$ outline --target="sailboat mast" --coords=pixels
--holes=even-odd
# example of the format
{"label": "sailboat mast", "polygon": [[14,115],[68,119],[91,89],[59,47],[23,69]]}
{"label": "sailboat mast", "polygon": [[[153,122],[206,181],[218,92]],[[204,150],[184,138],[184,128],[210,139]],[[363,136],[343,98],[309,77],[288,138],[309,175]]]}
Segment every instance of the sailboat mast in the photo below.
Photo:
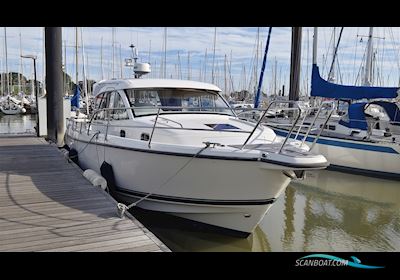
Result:
{"label": "sailboat mast", "polygon": [[67,61],[66,44],[66,40],[64,40],[64,67],[63,71],[64,71],[63,75],[64,79],[64,94],[68,94],[66,93],[69,92],[67,76]]}
{"label": "sailboat mast", "polygon": [[254,102],[254,108],[258,108],[259,104],[259,99],[262,86],[263,77],[264,75],[264,71],[266,66],[266,62],[268,50],[269,46],[272,27],[269,27],[268,35],[266,45],[264,54],[262,67],[261,69],[260,76],[259,80],[256,94]]}
{"label": "sailboat mast", "polygon": [[8,63],[7,46],[7,34],[6,27],[4,27],[4,36],[5,52],[5,61],[6,83],[6,88],[7,94],[10,94],[9,89],[9,78],[8,67]]}
{"label": "sailboat mast", "polygon": [[85,53],[83,35],[83,31],[81,26],[81,38],[82,50],[82,54],[83,78],[83,86],[85,98],[86,108],[86,114],[89,115],[89,105],[88,94],[87,77],[85,63]]}
{"label": "sailboat mast", "polygon": [[166,66],[167,50],[167,27],[165,27],[164,30],[164,56],[163,73],[163,78],[166,78]]}
{"label": "sailboat mast", "polygon": [[212,70],[212,84],[214,84],[215,77],[214,76],[214,71],[215,59],[216,43],[216,39],[217,29],[215,26],[214,34],[214,38],[213,51],[213,55]]}
{"label": "sailboat mast", "polygon": [[255,91],[257,86],[258,72],[259,53],[260,40],[260,27],[257,27],[257,31],[256,48],[255,60],[254,69],[254,91]]}
{"label": "sailboat mast", "polygon": [[372,62],[373,42],[373,27],[370,27],[369,29],[369,33],[368,42],[366,59],[365,74],[363,84],[365,86],[371,86],[372,82],[371,75]]}
{"label": "sailboat mast", "polygon": [[115,66],[113,65],[115,65],[114,61],[115,57],[115,29],[113,26],[112,31],[112,78],[114,78],[115,70]]}
{"label": "sailboat mast", "polygon": [[301,57],[301,45],[302,31],[302,27],[292,27],[292,35],[291,58],[290,75],[290,79],[289,100],[299,101],[299,98],[300,67]]}
{"label": "sailboat mast", "polygon": [[18,92],[20,93],[22,90],[21,80],[22,66],[22,56],[21,39],[21,31],[19,34],[19,39],[20,55],[20,61],[18,77]]}
{"label": "sailboat mast", "polygon": [[188,74],[187,78],[189,81],[191,77],[190,76],[190,51],[188,51],[188,55],[187,66],[187,76]]}
{"label": "sailboat mast", "polygon": [[182,79],[182,74],[181,63],[180,56],[180,52],[179,50],[177,56],[178,54],[178,68],[177,72],[178,71],[177,75],[178,79]]}
{"label": "sailboat mast", "polygon": [[207,80],[207,47],[205,51],[204,66],[204,74],[203,79],[205,83]]}
{"label": "sailboat mast", "polygon": [[104,80],[104,75],[103,60],[103,37],[101,37],[101,43],[100,56],[101,72],[101,79]]}
{"label": "sailboat mast", "polygon": [[227,71],[227,56],[225,53],[224,62],[224,92],[226,96],[228,95],[227,92],[227,75],[226,77]]}
{"label": "sailboat mast", "polygon": [[123,73],[122,60],[122,52],[121,48],[122,50],[122,45],[120,44],[119,52],[120,68],[120,76],[121,80],[123,77]]}
{"label": "sailboat mast", "polygon": [[336,49],[335,45],[336,39],[336,27],[333,27],[333,34],[332,51],[332,64],[331,71],[329,73],[328,77],[328,81],[332,82],[335,81],[335,69],[334,65]]}
{"label": "sailboat mast", "polygon": [[312,60],[313,58],[312,64],[315,65],[317,64],[317,49],[318,33],[318,27],[314,27],[313,44],[313,55]]}
{"label": "sailboat mast", "polygon": [[[4,73],[2,73],[0,74],[1,76],[1,91],[3,97],[4,95]],[[3,69],[3,60],[4,59],[0,58],[1,68],[2,71]]]}
{"label": "sailboat mast", "polygon": [[75,59],[76,71],[75,75],[76,87],[78,87],[78,27],[75,27]]}

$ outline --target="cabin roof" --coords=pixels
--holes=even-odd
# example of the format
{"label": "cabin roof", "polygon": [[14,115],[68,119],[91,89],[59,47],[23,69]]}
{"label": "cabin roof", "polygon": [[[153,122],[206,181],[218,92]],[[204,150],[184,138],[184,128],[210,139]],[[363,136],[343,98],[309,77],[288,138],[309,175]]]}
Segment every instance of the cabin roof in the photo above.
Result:
{"label": "cabin roof", "polygon": [[187,80],[167,79],[132,79],[121,79],[103,80],[99,82],[94,84],[93,94],[96,95],[102,92],[112,90],[128,89],[151,88],[175,88],[198,89],[216,91],[220,92],[222,90],[220,88],[212,84],[205,83],[194,81]]}

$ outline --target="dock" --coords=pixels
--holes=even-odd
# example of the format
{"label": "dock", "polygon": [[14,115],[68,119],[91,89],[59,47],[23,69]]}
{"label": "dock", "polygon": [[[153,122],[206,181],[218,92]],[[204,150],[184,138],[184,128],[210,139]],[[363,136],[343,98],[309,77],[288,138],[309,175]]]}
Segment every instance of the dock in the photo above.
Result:
{"label": "dock", "polygon": [[108,193],[93,185],[83,177],[81,169],[73,163],[69,161],[57,147],[38,137],[20,137],[0,137],[0,251],[37,252],[68,252],[85,251],[96,252],[119,251],[144,252],[169,252],[170,250],[154,235],[129,213],[122,219],[118,216],[116,202]]}

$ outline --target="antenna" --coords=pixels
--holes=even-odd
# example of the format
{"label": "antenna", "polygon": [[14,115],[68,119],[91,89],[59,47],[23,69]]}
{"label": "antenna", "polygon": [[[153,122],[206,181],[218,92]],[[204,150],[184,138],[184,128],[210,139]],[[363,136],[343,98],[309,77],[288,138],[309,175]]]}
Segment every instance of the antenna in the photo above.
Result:
{"label": "antenna", "polygon": [[132,44],[128,47],[130,47],[132,52],[132,57],[130,58],[126,58],[125,61],[125,66],[128,67],[133,67],[133,74],[134,78],[139,78],[143,75],[149,74],[151,72],[150,65],[149,63],[138,63],[137,61],[139,57],[137,47]]}

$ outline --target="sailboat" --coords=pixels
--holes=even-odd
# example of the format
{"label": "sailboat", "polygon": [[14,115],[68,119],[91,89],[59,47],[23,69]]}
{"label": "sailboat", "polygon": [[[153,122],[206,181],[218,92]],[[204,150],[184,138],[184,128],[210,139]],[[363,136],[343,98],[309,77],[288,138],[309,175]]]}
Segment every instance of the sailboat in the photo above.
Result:
{"label": "sailboat", "polygon": [[[375,87],[370,85],[370,80],[368,76],[370,72],[372,49],[372,26],[370,29],[367,53],[366,74],[364,81],[364,86],[339,85],[325,80],[320,76],[318,67],[316,63],[316,50],[317,28],[314,29],[314,47],[311,92],[312,97],[327,98],[345,103],[341,109],[337,109],[337,114],[327,121],[312,117],[305,118],[303,129],[299,127],[298,139],[303,140],[306,136],[305,143],[312,145],[315,152],[323,154],[331,162],[329,169],[339,171],[370,176],[400,180],[400,165],[400,109],[397,103],[393,100],[399,96],[399,87]],[[278,122],[269,121],[277,135],[286,136],[288,131],[280,126]],[[309,135],[304,132],[307,125],[313,126]],[[320,135],[319,139],[315,140],[315,135]]]}
{"label": "sailboat", "polygon": [[4,114],[9,115],[13,115],[23,113],[27,112],[25,111],[27,110],[20,105],[21,102],[14,98],[10,95],[10,85],[8,67],[7,46],[7,36],[6,27],[4,27],[4,37],[5,55],[6,77],[6,87],[7,95],[2,98],[0,105],[0,111]]}

